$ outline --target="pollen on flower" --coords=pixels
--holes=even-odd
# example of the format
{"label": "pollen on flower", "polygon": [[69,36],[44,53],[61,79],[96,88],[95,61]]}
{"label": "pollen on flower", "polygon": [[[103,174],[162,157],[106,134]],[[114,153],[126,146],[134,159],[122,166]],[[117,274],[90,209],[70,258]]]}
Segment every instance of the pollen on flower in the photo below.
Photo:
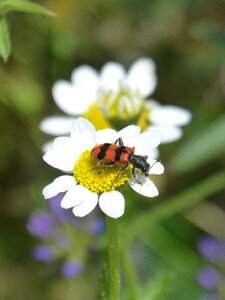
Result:
{"label": "pollen on flower", "polygon": [[75,178],[78,183],[84,186],[93,192],[101,193],[111,191],[123,185],[129,178],[132,165],[129,165],[126,170],[121,171],[121,164],[116,164],[112,166],[107,166],[99,164],[98,161],[91,157],[91,150],[88,150],[82,153],[82,154],[76,163],[74,167],[73,173]]}
{"label": "pollen on flower", "polygon": [[144,101],[141,95],[138,90],[134,91],[130,88],[126,86],[121,85],[120,90],[119,88],[116,92],[111,90],[106,91],[102,91],[102,93],[99,100],[100,106],[104,108],[104,112],[106,116],[110,119],[116,119],[127,120],[135,118],[141,111]]}
{"label": "pollen on flower", "polygon": [[88,110],[84,113],[83,117],[87,119],[95,126],[96,130],[99,130],[109,128],[111,127],[111,125],[107,120],[102,112],[98,106],[97,103],[95,103],[91,105]]}
{"label": "pollen on flower", "polygon": [[148,107],[144,106],[139,117],[138,122],[137,120],[137,125],[141,127],[142,130],[145,130],[149,124],[149,122],[148,117],[150,113],[150,109]]}

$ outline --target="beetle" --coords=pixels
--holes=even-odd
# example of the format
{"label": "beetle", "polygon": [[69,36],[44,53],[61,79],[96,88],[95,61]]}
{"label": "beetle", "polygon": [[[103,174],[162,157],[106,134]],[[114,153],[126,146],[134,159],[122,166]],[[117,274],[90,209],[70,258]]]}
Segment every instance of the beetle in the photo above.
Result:
{"label": "beetle", "polygon": [[124,146],[124,144],[122,138],[118,138],[115,142],[114,144],[106,143],[98,145],[92,149],[91,154],[91,155],[94,159],[99,160],[100,164],[102,164],[108,166],[112,166],[116,164],[120,164],[123,165],[120,170],[120,172],[124,170],[131,164],[133,165],[132,172],[133,177],[136,178],[136,169],[138,169],[147,177],[149,174],[150,166],[148,162],[147,161],[148,156],[144,156],[136,155],[135,153],[135,149],[134,147],[130,147]]}

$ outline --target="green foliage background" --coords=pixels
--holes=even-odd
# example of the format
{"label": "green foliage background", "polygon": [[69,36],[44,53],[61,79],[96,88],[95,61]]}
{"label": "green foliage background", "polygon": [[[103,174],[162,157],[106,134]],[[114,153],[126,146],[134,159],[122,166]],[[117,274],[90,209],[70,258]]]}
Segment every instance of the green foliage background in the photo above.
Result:
{"label": "green foliage background", "polygon": [[[65,299],[96,299],[95,291],[99,286],[98,279],[103,264],[90,261],[84,274],[75,280],[65,280],[58,275],[48,276],[43,264],[31,260],[30,251],[37,241],[26,232],[26,220],[32,211],[45,206],[41,193],[42,188],[58,173],[43,163],[42,158],[41,146],[49,138],[38,130],[40,120],[46,116],[61,113],[52,100],[51,88],[56,79],[69,79],[73,68],[83,64],[89,64],[99,70],[103,64],[109,60],[118,61],[129,67],[134,60],[142,55],[154,58],[157,66],[158,86],[153,96],[163,104],[172,104],[184,107],[192,112],[193,119],[190,125],[184,128],[184,137],[176,143],[161,146],[161,160],[166,168],[165,175],[157,179],[161,192],[159,197],[154,200],[136,198],[132,192],[127,191],[126,214],[121,220],[120,230],[122,250],[131,257],[123,256],[124,270],[128,259],[132,261],[137,272],[136,277],[132,273],[125,286],[132,286],[132,280],[140,283],[139,296],[142,300],[164,299],[185,300],[195,300],[202,292],[195,280],[195,273],[203,263],[196,249],[196,241],[205,232],[224,239],[225,227],[224,219],[225,153],[225,30],[225,2],[221,0],[210,1],[206,0],[167,0],[106,0],[70,0],[66,1],[54,0],[34,2],[43,5],[56,14],[56,17],[22,13],[16,10],[6,14],[9,38],[12,50],[7,62],[0,61],[0,124],[1,132],[0,161],[0,299]],[[124,289],[123,299],[133,299],[128,289]]]}

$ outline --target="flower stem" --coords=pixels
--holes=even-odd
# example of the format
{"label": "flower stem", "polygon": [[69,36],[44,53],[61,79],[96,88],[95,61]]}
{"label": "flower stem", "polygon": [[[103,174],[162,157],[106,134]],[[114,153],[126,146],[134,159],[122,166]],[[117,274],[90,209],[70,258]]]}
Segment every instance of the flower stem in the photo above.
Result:
{"label": "flower stem", "polygon": [[120,280],[119,259],[119,254],[118,235],[117,220],[107,216],[106,218],[107,220],[108,241],[108,245],[109,265],[109,278],[110,282],[109,285],[108,300],[117,300],[119,299],[120,287]]}

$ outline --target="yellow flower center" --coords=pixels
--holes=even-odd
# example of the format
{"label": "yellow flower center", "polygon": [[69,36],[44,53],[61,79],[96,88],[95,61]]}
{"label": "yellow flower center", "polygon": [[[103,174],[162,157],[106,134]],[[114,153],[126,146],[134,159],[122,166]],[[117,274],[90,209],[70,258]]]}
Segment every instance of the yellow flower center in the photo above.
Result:
{"label": "yellow flower center", "polygon": [[136,123],[136,125],[140,126],[143,132],[150,124],[149,123],[149,122],[148,118],[150,113],[150,109],[148,107],[144,106],[142,110]]}
{"label": "yellow flower center", "polygon": [[105,91],[103,90],[101,93],[99,100],[99,105],[102,109],[103,113],[110,119],[114,119],[118,118],[125,121],[129,119],[132,119],[136,117],[140,113],[143,106],[144,100],[138,90],[132,90],[128,87],[121,84],[121,87],[116,91],[109,90]]}
{"label": "yellow flower center", "polygon": [[91,105],[87,111],[83,116],[83,117],[87,119],[95,126],[96,130],[107,129],[105,128],[110,128],[112,127],[110,123],[99,108],[97,102],[95,102],[95,103]]}
{"label": "yellow flower center", "polygon": [[[104,103],[102,98],[101,101],[97,101],[89,107],[89,108],[86,113],[84,113],[83,117],[88,119],[95,126],[96,130],[100,130],[108,128],[114,128],[117,130],[119,130],[131,124],[135,124],[141,127],[142,130],[144,130],[149,126],[149,122],[148,117],[150,113],[150,108],[145,105],[142,105],[141,107],[134,109],[133,114],[134,115],[130,114],[130,116],[121,115],[115,110],[115,103],[112,104],[113,113],[109,114],[109,113],[106,108],[103,107],[107,107],[107,103]],[[102,108],[102,111],[99,106],[99,104]],[[136,114],[134,114],[134,111],[136,111]]]}
{"label": "yellow flower center", "polygon": [[99,193],[111,191],[121,186],[128,180],[130,176],[130,172],[132,168],[132,165],[130,165],[124,170],[121,169],[123,165],[115,163],[117,164],[110,166],[102,165],[99,160],[94,159],[91,155],[91,150],[87,150],[82,153],[79,159],[76,163],[74,167],[73,173],[75,178],[78,183],[84,186],[93,192]]}

